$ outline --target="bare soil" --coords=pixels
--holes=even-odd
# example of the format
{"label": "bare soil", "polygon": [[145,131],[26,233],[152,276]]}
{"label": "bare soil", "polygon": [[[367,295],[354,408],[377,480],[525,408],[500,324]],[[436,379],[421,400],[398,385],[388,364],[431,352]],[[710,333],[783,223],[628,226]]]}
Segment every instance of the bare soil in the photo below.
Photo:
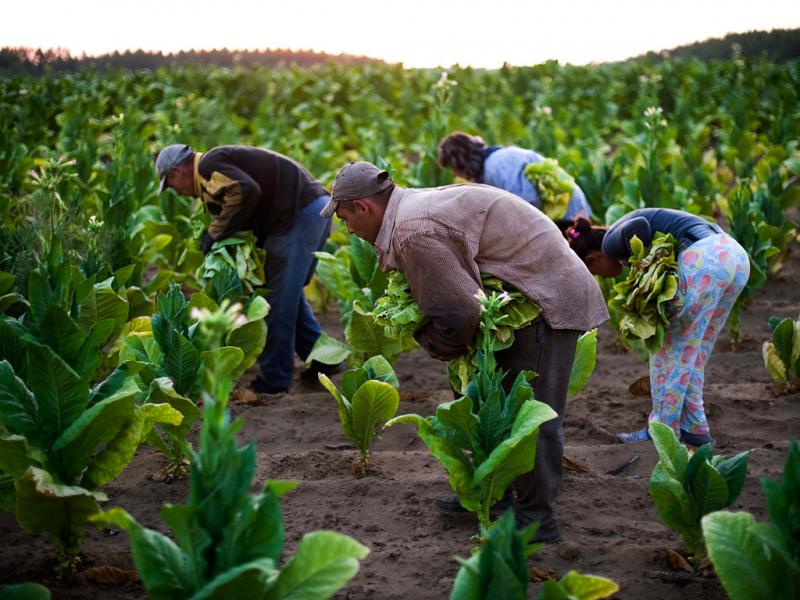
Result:
{"label": "bare soil", "polygon": [[[298,379],[288,395],[259,398],[260,404],[232,404],[233,413],[247,418],[241,440],[255,440],[258,450],[257,480],[294,478],[301,484],[283,500],[289,552],[305,532],[325,528],[349,534],[372,549],[356,577],[336,597],[342,599],[440,599],[448,597],[458,567],[452,556],[469,556],[477,526],[473,519],[454,521],[434,512],[434,498],[450,493],[445,472],[417,438],[414,426],[399,425],[385,432],[372,451],[373,472],[360,479],[351,474],[354,455],[340,429],[334,400],[320,389],[305,387]],[[601,331],[597,368],[587,389],[570,402],[565,423],[566,456],[589,472],[566,471],[557,506],[563,540],[531,557],[530,566],[538,572],[560,576],[572,569],[608,577],[621,584],[617,599],[722,599],[726,597],[716,578],[677,574],[670,569],[666,549],[680,549],[680,537],[660,523],[647,490],[647,480],[658,458],[650,442],[623,446],[606,432],[630,431],[645,426],[650,399],[632,395],[627,386],[648,372],[646,364],[617,347],[614,334],[607,328]],[[774,398],[761,356],[761,342],[769,337],[768,316],[796,316],[800,311],[800,262],[797,246],[789,263],[755,298],[742,317],[746,340],[735,349],[723,333],[707,368],[705,400],[718,452],[728,455],[750,448],[749,477],[735,509],[748,510],[763,520],[767,514],[758,479],[780,475],[790,437],[800,437],[800,394]],[[20,529],[10,514],[0,514],[0,584],[35,580],[49,585],[55,598],[146,598],[140,582],[109,586],[80,579],[69,587],[53,579],[54,550],[44,536],[31,536]],[[163,503],[185,501],[188,481],[154,482],[148,477],[164,466],[158,453],[143,447],[123,476],[107,487],[109,506],[123,506],[145,525],[165,531],[158,514]],[[402,357],[395,366],[404,392],[400,411],[430,415],[438,403],[451,399],[444,365],[418,351]],[[127,534],[107,529],[87,531],[83,544],[83,568],[110,565],[133,570]],[[332,335],[342,335],[335,312],[320,316],[324,327]],[[605,473],[637,455],[639,459],[617,476]]]}

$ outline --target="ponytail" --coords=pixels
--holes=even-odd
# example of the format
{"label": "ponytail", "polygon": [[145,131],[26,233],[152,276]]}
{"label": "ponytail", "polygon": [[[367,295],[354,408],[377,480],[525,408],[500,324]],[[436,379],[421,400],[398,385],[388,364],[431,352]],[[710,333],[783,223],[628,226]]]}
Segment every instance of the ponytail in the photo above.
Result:
{"label": "ponytail", "polygon": [[593,226],[590,220],[584,217],[578,216],[571,225],[562,230],[564,235],[571,249],[577,254],[579,258],[585,262],[588,255],[594,251],[601,251],[604,237],[607,231],[607,227],[597,226]]}

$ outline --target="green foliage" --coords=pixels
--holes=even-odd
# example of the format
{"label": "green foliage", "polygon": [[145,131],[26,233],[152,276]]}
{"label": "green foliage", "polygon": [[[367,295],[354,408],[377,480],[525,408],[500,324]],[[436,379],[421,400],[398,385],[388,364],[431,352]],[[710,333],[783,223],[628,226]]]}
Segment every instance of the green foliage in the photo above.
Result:
{"label": "green foliage", "polygon": [[0,600],[50,600],[51,596],[50,591],[43,585],[35,583],[24,583],[22,584],[4,586],[0,591]]}
{"label": "green foliage", "polygon": [[[233,271],[247,294],[252,293],[255,289],[263,286],[265,282],[264,263],[266,256],[266,251],[256,245],[255,235],[248,231],[230,236],[214,243],[197,272],[197,277],[203,287],[209,284],[218,276],[231,277],[226,273]],[[218,297],[217,302],[223,299]]]}
{"label": "green foliage", "polygon": [[578,338],[575,356],[570,375],[567,398],[571,398],[585,388],[594,370],[596,363],[597,337],[597,328],[584,333]]}
{"label": "green foliage", "polygon": [[397,338],[412,337],[416,330],[424,324],[425,319],[412,295],[405,273],[394,269],[388,276],[385,294],[376,301],[373,315],[377,324],[383,327],[386,335]]}
{"label": "green foliage", "polygon": [[800,317],[795,320],[788,318],[779,321],[774,317],[769,320],[772,331],[772,340],[763,342],[762,351],[764,364],[771,377],[782,385],[785,392],[790,393],[800,389]]}
{"label": "green foliage", "polygon": [[533,399],[533,393],[525,374],[519,373],[508,393],[501,384],[506,374],[497,368],[492,348],[493,341],[489,332],[506,317],[505,306],[511,299],[493,292],[490,297],[482,296],[482,349],[477,355],[478,369],[467,387],[466,394],[457,400],[438,405],[435,415],[425,418],[415,414],[401,415],[389,421],[387,427],[400,423],[412,423],[418,426],[418,434],[434,456],[447,469],[450,485],[466,509],[477,513],[481,527],[488,529],[490,522],[489,508],[502,497],[515,477],[531,470],[534,465],[539,425],[558,416],[552,408]]}
{"label": "green foliage", "polygon": [[704,516],[702,520],[703,533],[711,562],[728,596],[733,600],[779,600],[795,598],[800,591],[800,444],[791,440],[781,482],[762,478],[762,484],[770,520],[765,523],[757,523],[751,514],[720,511]]}
{"label": "green foliage", "polygon": [[343,432],[356,446],[359,451],[360,470],[365,473],[368,467],[369,447],[375,438],[377,428],[395,415],[399,406],[399,382],[389,362],[383,356],[374,356],[366,361],[362,366],[346,371],[343,376],[341,393],[326,375],[319,373],[319,379],[322,384],[333,396],[337,402],[339,415]]}
{"label": "green foliage", "polygon": [[[539,524],[532,524],[522,531],[516,531],[513,512],[509,510],[483,534],[484,542],[477,552],[466,560],[456,557],[461,566],[451,591],[450,600],[523,600],[528,598],[529,577],[527,558],[540,549],[542,545],[529,543]],[[536,596],[536,600],[599,600],[607,597],[619,590],[617,583],[601,577],[581,574],[571,571],[558,581],[545,582]]]}
{"label": "green foliage", "polygon": [[729,333],[736,343],[741,340],[741,310],[755,292],[765,285],[769,269],[769,260],[780,252],[780,248],[773,245],[773,230],[765,218],[750,181],[745,180],[736,189],[727,204],[727,215],[730,225],[730,234],[748,253],[750,265],[750,274],[747,284],[738,296],[727,322]]}
{"label": "green foliage", "polygon": [[559,166],[557,159],[545,158],[542,162],[528,164],[524,170],[524,174],[531,182],[537,191],[542,202],[542,211],[550,218],[554,220],[563,218],[566,212],[575,187],[575,180]]}
{"label": "green foliage", "polygon": [[98,352],[92,342],[84,355],[79,355],[87,343],[82,338],[79,327],[58,305],[48,305],[40,322],[48,324],[38,340],[14,321],[0,322],[0,474],[6,475],[1,505],[13,512],[22,527],[32,533],[47,533],[60,553],[60,569],[69,577],[73,574],[82,529],[90,515],[98,510],[97,503],[106,499],[97,489],[118,477],[157,422],[179,424],[182,416],[167,404],[135,403],[140,391],[131,375],[135,371],[127,364],[91,389],[89,384],[98,360],[91,359]]}
{"label": "green foliage", "polygon": [[704,515],[723,509],[733,504],[741,492],[746,477],[748,452],[743,452],[729,459],[712,455],[710,443],[698,448],[690,459],[687,451],[669,426],[653,421],[649,429],[660,459],[653,471],[649,484],[649,491],[661,520],[669,527],[680,534],[688,551],[697,558],[705,554],[701,525],[701,520]]}
{"label": "green foliage", "polygon": [[663,344],[665,331],[669,324],[673,303],[678,291],[677,263],[675,255],[675,239],[669,234],[655,232],[650,248],[646,248],[636,235],[630,240],[631,254],[629,261],[630,267],[627,277],[613,287],[616,293],[609,301],[609,307],[620,315],[620,333],[622,338],[641,340],[651,353],[657,352]]}
{"label": "green foliage", "polygon": [[[216,362],[208,365],[203,384],[204,414],[198,452],[192,452],[190,493],[187,503],[182,505],[165,504],[160,515],[174,535],[176,542],[159,532],[143,527],[123,509],[116,508],[93,517],[94,522],[109,524],[125,529],[130,537],[133,559],[149,597],[155,599],[255,597],[270,599],[293,598],[324,599],[330,597],[346,584],[358,571],[358,561],[366,557],[369,550],[351,538],[334,532],[320,531],[306,534],[301,540],[294,555],[280,566],[284,548],[284,529],[279,497],[295,487],[295,482],[268,481],[256,494],[251,493],[256,465],[255,444],[239,446],[236,439],[244,423],[242,419],[231,421],[226,405],[233,382],[226,364]],[[220,318],[206,317],[199,322],[200,335],[218,346],[225,332]]]}

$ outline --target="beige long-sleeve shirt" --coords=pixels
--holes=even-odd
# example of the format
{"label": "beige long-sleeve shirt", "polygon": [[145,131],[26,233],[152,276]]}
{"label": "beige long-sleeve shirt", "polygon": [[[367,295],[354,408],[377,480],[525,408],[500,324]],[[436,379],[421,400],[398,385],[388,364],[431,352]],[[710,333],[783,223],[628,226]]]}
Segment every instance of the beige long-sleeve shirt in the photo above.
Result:
{"label": "beige long-sleeve shirt", "polygon": [[602,324],[610,317],[598,285],[583,263],[569,247],[555,224],[536,208],[505,191],[487,185],[467,184],[427,189],[404,189],[397,186],[391,195],[375,245],[382,271],[398,269],[406,273],[412,294],[429,321],[418,334],[418,340],[431,356],[445,360],[461,355],[472,342],[480,320],[479,305],[474,295],[480,288],[480,273],[487,273],[508,283],[541,307],[543,317],[551,328],[585,331]]}

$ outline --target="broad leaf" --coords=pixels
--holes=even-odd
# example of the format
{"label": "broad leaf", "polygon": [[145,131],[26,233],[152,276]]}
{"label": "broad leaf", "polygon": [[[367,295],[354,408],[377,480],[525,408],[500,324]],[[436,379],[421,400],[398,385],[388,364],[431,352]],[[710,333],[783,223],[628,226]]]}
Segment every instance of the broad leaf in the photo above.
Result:
{"label": "broad leaf", "polygon": [[391,418],[396,414],[399,404],[399,393],[393,386],[384,382],[371,380],[364,383],[356,392],[351,401],[352,427],[355,443],[360,450],[366,451],[374,438],[376,429],[379,425]]}

